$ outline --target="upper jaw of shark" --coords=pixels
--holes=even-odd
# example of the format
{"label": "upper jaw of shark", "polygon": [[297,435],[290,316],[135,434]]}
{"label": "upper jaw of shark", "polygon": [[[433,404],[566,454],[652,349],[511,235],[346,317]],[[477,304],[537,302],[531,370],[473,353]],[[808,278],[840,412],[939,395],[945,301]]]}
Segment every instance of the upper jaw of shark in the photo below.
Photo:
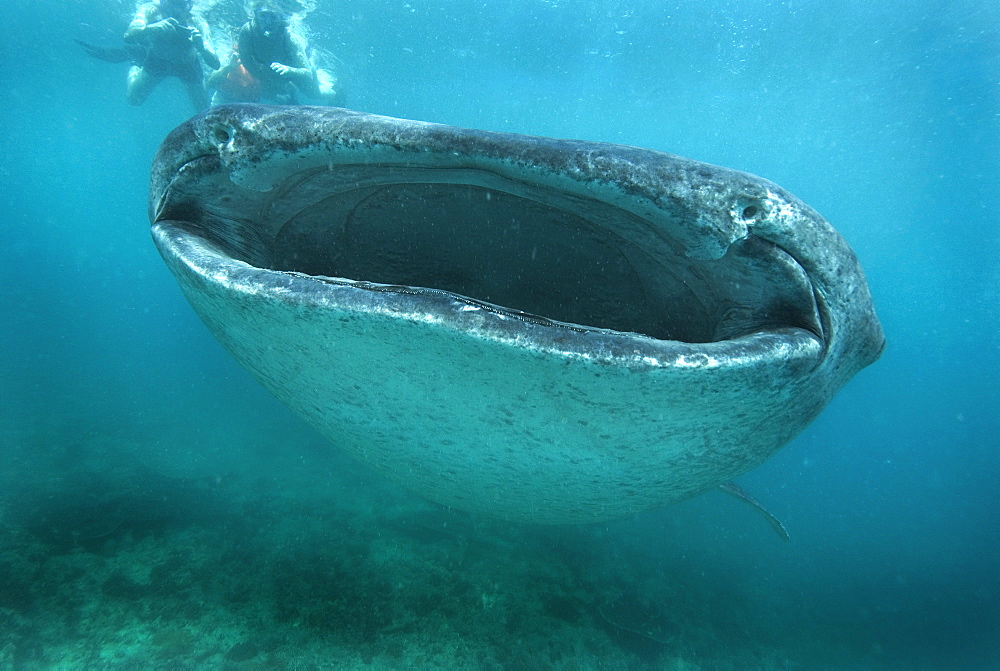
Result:
{"label": "upper jaw of shark", "polygon": [[[860,266],[848,245],[820,215],[776,185],[752,175],[635,147],[486,132],[377,116],[338,109],[241,105],[218,107],[180,126],[165,141],[153,165],[149,212],[156,244],[193,305],[227,348],[273,392],[347,450],[439,502],[528,521],[565,522],[607,518],[691,496],[755,467],[804,427],[847,380],[878,357],[885,343]],[[463,421],[454,426],[437,413],[444,406],[465,407]],[[392,417],[383,426],[370,419],[378,411]]]}

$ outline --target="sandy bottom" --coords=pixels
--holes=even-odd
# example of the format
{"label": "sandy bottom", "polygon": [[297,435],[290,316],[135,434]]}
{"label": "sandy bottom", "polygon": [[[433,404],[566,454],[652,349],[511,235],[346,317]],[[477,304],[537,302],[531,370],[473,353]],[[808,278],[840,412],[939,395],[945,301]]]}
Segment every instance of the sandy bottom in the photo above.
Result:
{"label": "sandy bottom", "polygon": [[[0,478],[0,668],[133,669],[229,668],[264,669],[362,668],[519,669],[669,669],[826,668],[860,666],[871,650],[852,650],[839,638],[826,640],[774,613],[763,612],[751,599],[617,543],[614,526],[531,527],[485,519],[444,509],[402,491],[318,441],[307,446],[255,445],[186,452],[162,437],[140,439],[99,429],[51,427],[3,436],[8,467]],[[53,432],[74,437],[53,440]]]}

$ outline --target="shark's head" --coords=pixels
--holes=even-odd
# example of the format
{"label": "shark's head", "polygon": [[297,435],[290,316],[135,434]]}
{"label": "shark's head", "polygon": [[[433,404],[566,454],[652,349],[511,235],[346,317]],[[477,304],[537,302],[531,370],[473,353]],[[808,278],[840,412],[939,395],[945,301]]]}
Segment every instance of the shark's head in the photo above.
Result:
{"label": "shark's head", "polygon": [[180,126],[165,140],[153,167],[149,212],[157,245],[196,309],[231,352],[272,391],[344,448],[433,499],[506,517],[554,522],[605,518],[691,496],[757,465],[805,426],[850,377],[877,358],[884,344],[862,271],[847,244],[821,216],[779,187],[754,176],[663,153],[625,146],[484,132],[326,108],[229,106],[214,109]]}

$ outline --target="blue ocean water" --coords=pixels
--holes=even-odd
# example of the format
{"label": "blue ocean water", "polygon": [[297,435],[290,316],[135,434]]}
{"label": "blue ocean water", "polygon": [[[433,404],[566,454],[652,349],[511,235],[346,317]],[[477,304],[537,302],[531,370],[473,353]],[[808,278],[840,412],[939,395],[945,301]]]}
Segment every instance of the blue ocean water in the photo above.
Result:
{"label": "blue ocean water", "polygon": [[[0,402],[0,668],[671,668],[995,668],[1000,665],[1000,388],[1000,238],[994,197],[1000,180],[1000,7],[985,1],[707,0],[703,2],[318,0],[304,21],[344,88],[344,105],[363,111],[486,129],[635,144],[759,174],[785,187],[821,212],[847,238],[864,265],[889,345],[881,360],[858,375],[803,434],[740,482],[785,522],[793,541],[783,544],[751,510],[718,493],[598,526],[544,528],[509,524],[443,509],[404,492],[341,455],[258,386],[220,347],[191,310],[150,242],[146,209],[149,165],[162,138],[192,113],[181,86],[168,80],[138,109],[124,102],[125,67],[89,59],[71,38],[110,43],[122,33],[135,6],[127,0],[8,0],[0,6],[3,213]],[[203,3],[220,49],[242,15],[241,2]]]}

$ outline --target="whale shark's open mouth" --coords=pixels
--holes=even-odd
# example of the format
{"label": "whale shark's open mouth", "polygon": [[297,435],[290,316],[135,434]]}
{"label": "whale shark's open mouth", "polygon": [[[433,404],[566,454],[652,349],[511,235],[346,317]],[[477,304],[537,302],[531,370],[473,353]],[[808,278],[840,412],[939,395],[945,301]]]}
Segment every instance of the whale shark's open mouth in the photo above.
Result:
{"label": "whale shark's open mouth", "polygon": [[[292,348],[309,349],[308,338],[339,342],[336,357],[355,346],[377,357],[394,355],[385,343],[399,334],[382,328],[393,319],[435,325],[455,334],[563,359],[571,355],[629,367],[728,369],[742,372],[718,374],[689,388],[689,392],[751,403],[779,387],[783,399],[811,376],[822,379],[822,393],[806,394],[794,403],[796,420],[765,431],[767,447],[715,459],[719,478],[694,477],[682,484],[661,478],[658,494],[641,493],[641,499],[668,500],[700,491],[758,463],[809,421],[838,386],[877,356],[883,344],[861,273],[851,251],[821,217],[775,185],[750,175],[643,149],[467,130],[329,109],[235,106],[218,108],[181,126],[166,140],[153,168],[150,210],[156,242],[193,303],[219,337],[274,392],[309,417],[324,415],[266,360],[275,356],[276,340],[253,344],[247,330],[275,329],[247,311],[269,304],[303,329]],[[458,346],[443,336],[419,342],[430,362],[409,361],[415,367],[459,368],[466,365]],[[506,360],[500,349],[488,364],[526,375],[519,353]],[[369,331],[342,340],[331,324],[364,321]],[[453,503],[465,494],[426,491],[430,497]],[[710,404],[705,426],[714,425],[721,409]],[[398,476],[398,467],[369,459]],[[438,351],[453,345],[455,360]]]}
{"label": "whale shark's open mouth", "polygon": [[[194,201],[171,203],[160,210],[159,218],[187,221],[237,259],[262,268],[386,285],[385,290],[431,289],[449,292],[468,301],[575,325],[643,334],[657,339],[699,343],[729,339],[767,329],[795,326],[821,338],[822,328],[812,284],[797,261],[777,245],[750,234],[732,243],[720,259],[691,258],[670,229],[683,225],[667,215],[653,223],[602,199],[598,187],[585,197],[545,185],[512,180],[489,171],[412,166],[350,164],[299,170],[270,185],[267,192],[244,193],[230,199],[200,197],[204,189],[219,194],[232,183],[224,172],[218,180],[201,181]],[[739,198],[731,206],[735,216],[749,221],[766,214],[762,202]],[[617,185],[603,186],[614,196]]]}

